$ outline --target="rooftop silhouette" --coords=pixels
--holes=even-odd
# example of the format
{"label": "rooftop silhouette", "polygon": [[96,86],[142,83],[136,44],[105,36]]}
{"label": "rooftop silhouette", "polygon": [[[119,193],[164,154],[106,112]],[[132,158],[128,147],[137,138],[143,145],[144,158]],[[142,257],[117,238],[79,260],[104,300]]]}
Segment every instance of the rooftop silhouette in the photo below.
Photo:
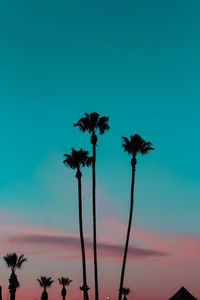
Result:
{"label": "rooftop silhouette", "polygon": [[197,300],[194,296],[189,293],[189,291],[182,286],[172,297],[167,300]]}

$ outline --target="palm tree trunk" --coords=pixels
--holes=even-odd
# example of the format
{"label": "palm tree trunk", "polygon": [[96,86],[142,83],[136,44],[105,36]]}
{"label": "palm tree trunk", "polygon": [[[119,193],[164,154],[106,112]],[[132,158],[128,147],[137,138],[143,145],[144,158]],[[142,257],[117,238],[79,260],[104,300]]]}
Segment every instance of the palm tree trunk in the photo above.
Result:
{"label": "palm tree trunk", "polygon": [[[86,288],[87,286],[86,271],[86,267],[85,250],[84,242],[83,231],[82,214],[82,199],[81,178],[81,174],[80,169],[77,173],[80,172],[78,177],[77,175],[78,182],[78,189],[79,207],[79,223],[80,237],[81,245],[82,259],[83,277],[83,284]],[[89,300],[88,291],[86,292],[84,292],[84,300]]]}
{"label": "palm tree trunk", "polygon": [[66,298],[66,296],[67,292],[65,287],[64,284],[61,292],[62,298],[62,300],[65,300]]}
{"label": "palm tree trunk", "polygon": [[129,241],[131,228],[133,211],[134,197],[134,188],[135,174],[135,170],[136,160],[134,157],[131,162],[132,168],[132,173],[131,190],[131,197],[130,206],[129,219],[127,233],[125,247],[123,260],[122,267],[120,283],[119,294],[119,300],[123,299],[122,298],[122,291],[124,280],[125,269],[127,256],[128,248]]}
{"label": "palm tree trunk", "polygon": [[64,291],[63,293],[64,288],[64,286],[61,293],[62,297],[62,300],[65,300],[66,297]]}
{"label": "palm tree trunk", "polygon": [[15,300],[15,292],[11,292],[10,295],[10,300]]}
{"label": "palm tree trunk", "polygon": [[45,286],[41,296],[41,300],[48,300],[48,294],[46,290],[46,288]]}
{"label": "palm tree trunk", "polygon": [[93,188],[92,192],[93,196],[93,237],[94,263],[94,268],[95,286],[95,300],[97,300],[99,299],[98,292],[98,276],[97,259],[97,255],[96,236],[96,175],[95,171],[96,155],[96,143],[93,143],[93,161],[92,168],[93,184]]}
{"label": "palm tree trunk", "polygon": [[9,279],[9,287],[8,287],[10,295],[10,300],[15,300],[15,295],[17,286],[19,286],[19,283],[16,275],[14,271],[14,270],[13,268]]}

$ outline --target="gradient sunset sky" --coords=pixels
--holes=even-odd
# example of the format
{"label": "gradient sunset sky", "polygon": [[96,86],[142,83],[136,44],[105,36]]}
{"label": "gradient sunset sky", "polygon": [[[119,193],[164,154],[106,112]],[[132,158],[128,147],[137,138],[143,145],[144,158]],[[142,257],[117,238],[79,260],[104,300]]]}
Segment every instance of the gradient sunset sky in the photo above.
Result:
{"label": "gradient sunset sky", "polygon": [[[124,285],[132,290],[128,300],[166,300],[183,285],[196,297],[200,298],[200,163],[199,159],[200,137],[199,123],[200,107],[200,0],[187,1],[183,0],[149,0],[133,1],[103,0],[99,1],[67,0],[9,0],[0,2],[0,126],[1,130],[0,217],[0,257],[9,252],[23,253],[29,260],[18,273],[21,288],[17,292],[17,300],[31,300],[40,299],[41,289],[35,279],[42,275],[51,276],[56,280],[49,292],[49,300],[57,300],[61,296],[57,278],[62,276],[74,279],[68,291],[68,299],[77,300],[83,298],[79,288],[82,284],[78,219],[77,184],[74,172],[63,165],[63,155],[70,152],[72,147],[91,150],[89,134],[81,132],[72,125],[86,112],[96,111],[110,117],[110,131],[99,139],[97,152],[97,226],[99,253],[100,300],[109,295],[115,300],[118,291],[121,266],[129,210],[130,188],[130,158],[123,150],[121,137],[139,133],[144,139],[152,142],[156,150],[143,157],[138,157],[133,226]],[[94,293],[92,247],[91,168],[83,171],[84,223],[87,251],[88,283],[91,288],[91,300]],[[4,299],[6,300],[9,272],[1,257],[0,275]]]}

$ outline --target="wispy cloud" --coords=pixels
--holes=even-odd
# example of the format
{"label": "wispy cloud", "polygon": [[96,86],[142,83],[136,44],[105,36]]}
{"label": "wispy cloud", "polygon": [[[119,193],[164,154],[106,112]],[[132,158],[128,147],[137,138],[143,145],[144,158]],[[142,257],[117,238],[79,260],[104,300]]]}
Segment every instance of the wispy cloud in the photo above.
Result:
{"label": "wispy cloud", "polygon": [[[10,244],[21,245],[28,245],[28,246],[32,245],[33,252],[34,254],[34,246],[38,249],[39,245],[46,246],[46,252],[49,253],[53,252],[55,249],[61,253],[66,250],[75,252],[79,253],[80,245],[80,241],[78,237],[67,236],[45,235],[19,235],[15,236],[9,236],[4,238],[2,241],[8,245]],[[102,260],[106,259],[111,260],[120,260],[123,254],[124,246],[119,244],[109,244],[101,241],[98,245],[99,251],[99,255]],[[128,258],[130,260],[149,257],[153,256],[154,257],[158,257],[167,255],[166,252],[154,250],[155,249],[142,248],[130,246],[129,250],[129,254]],[[85,238],[85,244],[87,252],[87,257],[92,259],[92,252],[93,246],[91,238]],[[72,255],[76,258],[80,258],[80,255]],[[67,256],[71,258],[73,256]],[[67,258],[65,255],[65,259]],[[59,256],[56,257],[59,258]]]}
{"label": "wispy cloud", "polygon": [[[34,226],[28,225],[16,219],[13,224],[7,223],[5,219],[1,224],[1,248],[0,252],[3,254],[8,251],[22,251],[28,255],[41,255],[46,254],[46,258],[57,260],[68,259],[80,259],[81,255],[80,248],[80,240],[78,232],[72,232],[55,228],[50,228],[43,226]],[[200,248],[200,236],[196,235],[164,233],[154,232],[135,229],[131,233],[130,244],[128,254],[128,260],[131,261],[150,258],[158,259],[158,263],[167,265],[176,264],[182,264],[190,261],[194,261],[200,257],[199,253],[196,249]],[[122,223],[110,219],[101,221],[101,235],[98,236],[98,248],[99,258],[104,261],[121,261],[124,249],[124,242],[126,231],[126,226]],[[93,247],[91,234],[86,233],[85,238],[86,254],[88,259],[92,258]]]}

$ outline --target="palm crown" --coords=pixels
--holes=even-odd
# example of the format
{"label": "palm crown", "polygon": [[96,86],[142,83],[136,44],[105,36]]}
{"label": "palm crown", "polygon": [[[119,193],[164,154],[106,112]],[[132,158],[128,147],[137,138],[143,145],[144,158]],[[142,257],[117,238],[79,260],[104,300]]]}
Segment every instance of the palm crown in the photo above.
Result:
{"label": "palm crown", "polygon": [[87,131],[90,133],[95,133],[98,129],[100,133],[100,134],[104,134],[105,131],[109,130],[110,126],[109,128],[108,122],[109,118],[105,116],[100,117],[98,113],[96,112],[90,113],[92,114],[85,113],[85,117],[81,118],[78,122],[74,124],[74,126],[78,126],[80,129],[80,130],[84,132]]}
{"label": "palm crown", "polygon": [[126,287],[122,288],[122,294],[125,296],[129,294],[131,290],[128,288],[124,288]]}
{"label": "palm crown", "polygon": [[68,278],[60,277],[62,278],[58,278],[59,283],[64,287],[70,285],[70,283],[73,281]]}
{"label": "palm crown", "polygon": [[80,287],[81,292],[82,291],[87,291],[91,289],[86,285],[87,286],[83,285]]}
{"label": "palm crown", "polygon": [[36,280],[39,282],[40,286],[46,288],[51,286],[54,281],[53,281],[51,277],[42,276],[38,279]]}
{"label": "palm crown", "polygon": [[78,151],[77,151],[73,148],[72,147],[72,151],[71,155],[69,154],[64,154],[65,157],[64,164],[69,167],[73,169],[80,169],[82,167],[86,166],[90,166],[92,163],[92,157],[89,157],[88,154],[90,152],[82,150],[82,148]]}
{"label": "palm crown", "polygon": [[7,255],[3,257],[5,261],[7,264],[8,268],[11,268],[12,271],[14,271],[18,268],[19,269],[21,268],[23,263],[27,261],[27,259],[24,255],[20,255],[19,258],[16,253],[8,253]]}
{"label": "palm crown", "polygon": [[147,142],[140,137],[140,135],[136,134],[134,136],[130,136],[130,141],[128,138],[124,137],[121,138],[124,140],[124,144],[122,144],[123,147],[125,151],[134,156],[136,156],[137,153],[145,154],[149,152],[150,150],[154,150],[154,149],[151,142]]}

